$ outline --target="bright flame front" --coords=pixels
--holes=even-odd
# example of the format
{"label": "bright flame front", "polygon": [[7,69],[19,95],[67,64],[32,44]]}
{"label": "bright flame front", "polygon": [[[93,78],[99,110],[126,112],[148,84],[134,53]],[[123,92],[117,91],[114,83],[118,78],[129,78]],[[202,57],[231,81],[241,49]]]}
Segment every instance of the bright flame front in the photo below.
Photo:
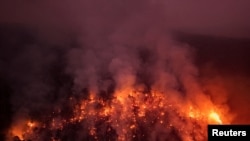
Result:
{"label": "bright flame front", "polygon": [[[123,92],[115,94],[113,98],[109,99],[105,99],[95,96],[96,97],[91,96],[87,99],[83,99],[72,107],[73,114],[67,118],[60,116],[53,117],[46,122],[40,121],[35,122],[33,121],[28,121],[23,126],[14,128],[11,132],[13,136],[18,136],[20,140],[24,139],[39,140],[40,134],[44,134],[45,131],[51,133],[48,139],[51,140],[56,139],[56,133],[63,133],[70,129],[67,128],[76,128],[82,130],[84,138],[90,138],[93,140],[102,140],[102,136],[113,136],[113,138],[109,137],[110,140],[117,140],[121,141],[130,140],[137,140],[144,139],[155,140],[159,134],[164,134],[165,138],[172,138],[177,135],[182,141],[197,140],[206,140],[206,125],[211,123],[222,124],[223,122],[219,113],[214,111],[215,106],[211,105],[205,109],[199,109],[192,105],[187,108],[190,103],[186,105],[183,103],[179,103],[165,94],[158,92],[145,93],[134,91],[128,91],[130,92],[123,91]],[[73,98],[71,97],[69,103]]]}

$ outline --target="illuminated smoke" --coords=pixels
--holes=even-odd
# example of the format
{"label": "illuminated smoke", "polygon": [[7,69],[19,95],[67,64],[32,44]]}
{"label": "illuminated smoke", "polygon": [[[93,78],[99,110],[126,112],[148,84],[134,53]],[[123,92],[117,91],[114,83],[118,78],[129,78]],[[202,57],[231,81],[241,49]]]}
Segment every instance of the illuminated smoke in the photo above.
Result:
{"label": "illuminated smoke", "polygon": [[[167,27],[168,23],[161,6],[157,3],[142,3],[136,2],[134,6],[129,6],[122,10],[120,3],[106,5],[98,10],[85,9],[84,18],[79,33],[74,41],[65,45],[58,44],[62,46],[53,48],[42,45],[41,49],[35,45],[27,48],[15,61],[21,60],[28,55],[27,60],[31,60],[31,74],[17,77],[26,78],[24,90],[20,90],[25,96],[19,104],[18,101],[19,95],[14,96],[13,101],[17,109],[9,133],[10,141],[14,135],[16,139],[34,140],[38,141],[51,140],[100,140],[104,138],[108,140],[177,140],[189,141],[196,140],[206,140],[206,124],[211,123],[221,124],[229,123],[230,119],[227,115],[226,107],[218,107],[210,100],[210,96],[204,93],[199,81],[199,71],[193,63],[194,51],[192,47],[186,44],[179,42],[172,37]],[[95,3],[86,3],[86,5],[96,7]],[[62,77],[66,78],[59,81],[51,81]],[[116,16],[116,9],[122,17]],[[42,80],[44,73],[48,78]],[[52,71],[46,69],[58,68]],[[48,76],[49,71],[53,72]]]}
{"label": "illuminated smoke", "polygon": [[[138,140],[142,139],[155,140],[163,140],[168,139],[189,141],[190,140],[206,140],[206,124],[211,123],[221,124],[229,122],[229,119],[224,116],[223,109],[219,109],[215,106],[207,95],[202,91],[197,78],[198,71],[192,62],[193,55],[189,46],[175,41],[169,36],[159,30],[154,29],[146,30],[138,37],[131,33],[117,33],[113,34],[107,39],[97,45],[81,44],[78,47],[70,49],[67,55],[68,61],[66,71],[73,76],[73,91],[64,99],[65,105],[55,104],[51,112],[41,118],[35,115],[30,119],[24,117],[17,119],[17,123],[14,123],[10,131],[12,136],[19,136],[20,139],[43,140],[60,140],[72,138],[79,140],[89,139],[94,140],[101,140],[104,138],[111,140]],[[131,38],[136,42],[130,42]]]}

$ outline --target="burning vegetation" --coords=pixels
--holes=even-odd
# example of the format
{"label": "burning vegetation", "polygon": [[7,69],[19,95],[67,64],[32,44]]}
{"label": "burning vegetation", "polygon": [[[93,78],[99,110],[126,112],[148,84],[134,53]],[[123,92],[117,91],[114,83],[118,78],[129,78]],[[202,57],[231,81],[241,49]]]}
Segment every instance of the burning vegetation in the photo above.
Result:
{"label": "burning vegetation", "polygon": [[[121,141],[130,140],[164,140],[169,139],[173,140],[194,141],[192,140],[201,141],[206,140],[206,128],[207,124],[222,124],[228,122],[226,118],[222,113],[222,110],[218,109],[213,105],[208,105],[204,110],[188,102],[184,102],[180,103],[167,95],[156,91],[144,92],[132,90],[127,90],[116,93],[112,98],[106,99],[99,97],[92,93],[90,93],[88,98],[82,99],[78,99],[71,97],[67,100],[72,106],[72,113],[63,113],[63,108],[56,111],[51,115],[45,115],[46,121],[28,120],[21,125],[14,125],[10,131],[15,141],[24,140],[70,140],[117,140]],[[61,116],[66,114],[66,117]]]}

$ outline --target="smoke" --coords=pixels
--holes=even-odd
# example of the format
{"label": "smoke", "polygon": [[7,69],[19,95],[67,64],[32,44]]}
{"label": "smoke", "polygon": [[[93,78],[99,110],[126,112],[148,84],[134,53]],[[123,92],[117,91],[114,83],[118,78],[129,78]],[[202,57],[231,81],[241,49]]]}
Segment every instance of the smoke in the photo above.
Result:
{"label": "smoke", "polygon": [[[79,28],[84,28],[92,31],[91,33],[108,26],[113,27],[118,23],[123,22],[124,17],[130,17],[131,15],[135,15],[140,11],[145,13],[139,14],[138,19],[143,18],[141,14],[145,17],[147,15],[149,20],[151,18],[165,21],[167,17],[167,25],[170,29],[192,33],[197,33],[199,34],[232,37],[249,37],[249,0],[243,0],[236,1],[232,0],[224,0],[218,1],[214,0],[206,1],[200,1],[192,0],[188,2],[181,0],[170,0],[166,1],[158,0],[149,0],[145,1],[139,0],[134,1],[130,0],[124,1],[117,1],[113,0],[108,2],[99,0],[91,1],[87,1],[75,0],[71,1],[63,0],[57,0],[51,1],[47,0],[41,1],[24,1],[15,0],[9,1],[3,0],[0,4],[1,8],[0,21],[8,23],[18,23],[25,24],[31,27],[39,27],[41,32],[49,32],[50,30],[79,31]],[[150,13],[153,5],[158,5],[154,8],[163,10],[153,15]],[[161,23],[166,25],[166,21]]]}
{"label": "smoke", "polygon": [[[108,97],[116,96],[122,93],[127,93],[131,90],[146,92],[151,91],[159,91],[165,94],[169,99],[169,101],[179,102],[178,110],[181,110],[182,105],[191,102],[198,106],[202,107],[210,105],[209,100],[202,92],[196,78],[198,74],[198,69],[192,64],[193,55],[189,46],[184,44],[179,43],[174,40],[162,29],[149,27],[143,28],[134,24],[132,29],[123,24],[116,32],[106,35],[105,40],[101,39],[95,43],[91,44],[83,39],[78,47],[70,50],[67,56],[69,59],[67,71],[74,76],[74,83],[79,92],[83,89],[87,89],[97,97],[103,97],[102,92],[108,94]],[[163,126],[159,123],[156,127],[152,127],[154,131],[152,134],[151,140],[156,140],[160,138],[176,138],[176,134],[171,133],[171,129],[166,129],[162,130]],[[119,136],[123,135],[123,128],[129,125],[129,119],[120,120],[120,117],[127,116],[122,114],[113,113],[111,116],[112,122],[117,121],[118,119],[120,127],[116,128],[114,123],[113,127]],[[189,130],[192,130],[184,127],[185,123],[179,122],[176,113],[169,112],[169,122],[178,128]],[[128,109],[131,103],[125,100],[124,106],[128,105]],[[110,93],[108,89],[113,87],[114,91]],[[189,137],[182,136],[182,139]],[[126,31],[122,29],[126,27]],[[128,136],[133,136],[128,133]],[[193,126],[189,125],[188,128]],[[131,27],[131,24],[127,25]],[[133,19],[135,23],[137,22]]]}
{"label": "smoke", "polygon": [[200,36],[189,36],[185,38],[185,42],[187,42],[196,49],[196,65],[199,69],[200,75],[202,82],[204,92],[210,95],[212,100],[219,105],[228,105],[229,107],[228,111],[232,113],[237,113],[232,123],[239,124],[239,123],[246,124],[250,122],[246,119],[249,119],[246,103],[248,103],[249,99],[248,89],[249,81],[249,64],[248,66],[249,59],[248,55],[250,50],[249,49],[250,44],[249,39],[220,38],[216,37]]}
{"label": "smoke", "polygon": [[[35,37],[25,42],[17,41],[13,44],[6,44],[12,47],[7,54],[12,57],[7,57],[7,63],[1,63],[2,73],[9,81],[9,83],[14,91],[11,98],[11,102],[14,114],[13,117],[12,126],[23,126],[23,120],[27,120],[31,119],[44,121],[46,123],[50,121],[54,115],[53,122],[60,122],[63,118],[73,114],[71,109],[74,102],[69,102],[69,98],[85,98],[92,94],[96,97],[109,98],[117,96],[120,93],[125,93],[133,88],[137,91],[148,92],[158,91],[166,96],[172,103],[178,103],[176,109],[181,113],[190,107],[183,107],[190,104],[202,110],[212,106],[213,101],[225,109],[225,115],[228,109],[225,108],[227,100],[222,98],[228,97],[225,91],[212,88],[215,92],[209,94],[205,94],[204,89],[201,85],[198,68],[194,65],[195,53],[192,47],[176,40],[171,36],[171,30],[178,28],[187,30],[194,29],[187,26],[194,23],[184,22],[188,24],[181,25],[183,19],[173,20],[171,14],[171,7],[163,1],[111,1],[107,2],[99,1],[76,1],[73,2],[61,1],[57,3],[49,2],[39,2],[29,3],[27,7],[23,4],[19,7],[10,2],[6,5],[11,5],[23,14],[20,17],[14,16],[9,19],[5,17],[2,21],[17,23],[30,27],[29,29],[37,34],[30,36]],[[171,111],[168,116],[169,122],[175,126],[174,129],[182,129],[180,135],[171,129],[165,129],[158,123],[152,128],[153,132],[148,136],[152,140],[157,140],[171,138],[174,140],[192,139],[199,140],[203,138],[201,131],[195,131],[196,138],[184,132],[193,130],[191,123],[183,121],[179,117],[179,112]],[[64,137],[70,134],[79,140],[86,137],[85,133],[80,133],[67,130],[60,134]],[[92,120],[82,124],[80,129],[84,129],[89,130],[87,125],[92,126],[96,121]],[[43,131],[39,140],[46,140],[50,133]],[[111,124],[118,135],[123,133],[122,128],[115,128],[114,123]],[[212,79],[205,80],[207,89],[211,88]],[[120,126],[125,127],[128,122],[120,120]],[[119,114],[115,114],[110,118],[119,119]],[[24,33],[21,33],[13,39],[17,39]],[[219,91],[221,97],[214,96]],[[55,111],[60,111],[60,116]],[[127,101],[127,105],[132,104]],[[13,15],[12,11],[8,14]],[[196,32],[201,29],[195,29]]]}

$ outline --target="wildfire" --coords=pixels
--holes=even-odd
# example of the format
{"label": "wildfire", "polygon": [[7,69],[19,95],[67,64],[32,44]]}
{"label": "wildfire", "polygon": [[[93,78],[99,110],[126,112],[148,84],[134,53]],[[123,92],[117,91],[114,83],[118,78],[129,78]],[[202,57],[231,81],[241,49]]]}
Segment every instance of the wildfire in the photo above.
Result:
{"label": "wildfire", "polygon": [[[164,130],[170,130],[173,128],[177,128],[178,133],[182,136],[183,140],[188,140],[191,133],[198,136],[202,136],[200,132],[192,129],[188,124],[198,124],[204,128],[207,124],[213,123],[222,124],[223,122],[218,112],[211,110],[208,114],[206,109],[202,110],[194,107],[195,106],[190,106],[188,110],[179,109],[180,105],[166,96],[162,93],[156,92],[146,94],[141,92],[134,91],[133,93],[129,92],[127,94],[124,92],[119,95],[119,93],[114,97],[112,99],[106,100],[96,96],[91,95],[89,99],[84,99],[79,103],[72,107],[73,113],[70,118],[57,117],[53,117],[48,123],[44,123],[43,126],[39,126],[35,121],[27,121],[24,128],[20,129],[16,129],[12,132],[14,136],[18,136],[20,140],[30,139],[36,140],[42,130],[48,130],[51,132],[61,131],[70,126],[84,123],[88,128],[88,136],[92,136],[94,140],[100,140],[99,133],[101,128],[106,126],[110,127],[106,129],[105,134],[110,133],[111,135],[114,130],[118,136],[116,140],[131,140],[128,138],[136,138],[137,136],[146,137],[145,133],[140,134],[139,130],[145,128],[146,132],[150,132],[151,128],[154,129],[155,126],[160,126]],[[38,128],[39,133],[34,131],[35,127]],[[205,131],[203,131],[203,136],[205,135]],[[35,136],[32,134],[39,134]]]}

